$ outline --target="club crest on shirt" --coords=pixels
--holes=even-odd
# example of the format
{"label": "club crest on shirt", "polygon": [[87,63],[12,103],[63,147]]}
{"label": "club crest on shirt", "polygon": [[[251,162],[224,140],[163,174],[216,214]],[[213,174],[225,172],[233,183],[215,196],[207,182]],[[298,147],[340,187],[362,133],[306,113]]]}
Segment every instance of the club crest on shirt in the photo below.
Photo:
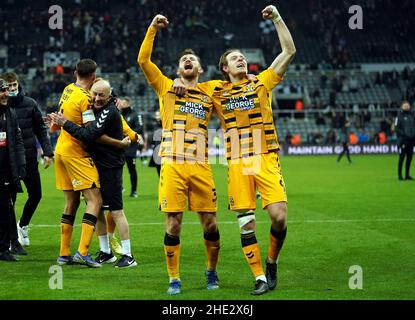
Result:
{"label": "club crest on shirt", "polygon": [[209,103],[209,98],[207,96],[203,95],[201,97],[202,102],[207,103]]}
{"label": "club crest on shirt", "polygon": [[77,187],[81,186],[83,183],[83,182],[79,180],[73,179],[72,181],[72,185],[74,188]]}
{"label": "club crest on shirt", "polygon": [[254,91],[254,87],[253,84],[248,84],[244,87],[246,88],[246,92],[253,92]]}

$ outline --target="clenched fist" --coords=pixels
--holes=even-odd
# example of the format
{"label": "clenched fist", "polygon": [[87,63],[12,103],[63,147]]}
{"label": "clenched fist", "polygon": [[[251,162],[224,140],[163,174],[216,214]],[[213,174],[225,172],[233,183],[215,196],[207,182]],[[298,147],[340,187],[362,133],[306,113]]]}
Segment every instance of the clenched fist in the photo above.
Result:
{"label": "clenched fist", "polygon": [[277,22],[282,19],[277,9],[274,5],[270,5],[268,6],[262,10],[262,15],[264,19],[269,19],[273,21],[273,22]]}
{"label": "clenched fist", "polygon": [[167,18],[164,16],[159,14],[154,17],[152,22],[151,25],[152,26],[158,29],[165,28],[168,26],[169,22]]}

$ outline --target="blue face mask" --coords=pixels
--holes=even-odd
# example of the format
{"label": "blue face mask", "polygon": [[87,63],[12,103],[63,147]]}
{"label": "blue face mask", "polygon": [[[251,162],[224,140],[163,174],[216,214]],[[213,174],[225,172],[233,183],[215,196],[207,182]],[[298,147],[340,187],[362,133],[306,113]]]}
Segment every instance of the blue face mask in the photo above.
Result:
{"label": "blue face mask", "polygon": [[18,91],[14,91],[16,92],[9,92],[8,96],[9,94],[9,97],[16,97],[18,95]]}

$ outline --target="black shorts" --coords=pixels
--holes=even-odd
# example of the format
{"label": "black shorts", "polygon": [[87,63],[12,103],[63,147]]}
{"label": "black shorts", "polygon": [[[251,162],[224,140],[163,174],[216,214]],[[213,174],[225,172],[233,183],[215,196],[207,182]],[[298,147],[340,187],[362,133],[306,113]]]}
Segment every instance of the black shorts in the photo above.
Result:
{"label": "black shorts", "polygon": [[101,187],[101,191],[103,202],[102,209],[114,211],[123,209],[122,188],[122,177],[123,171],[122,166],[121,168],[103,169],[99,169],[99,175]]}

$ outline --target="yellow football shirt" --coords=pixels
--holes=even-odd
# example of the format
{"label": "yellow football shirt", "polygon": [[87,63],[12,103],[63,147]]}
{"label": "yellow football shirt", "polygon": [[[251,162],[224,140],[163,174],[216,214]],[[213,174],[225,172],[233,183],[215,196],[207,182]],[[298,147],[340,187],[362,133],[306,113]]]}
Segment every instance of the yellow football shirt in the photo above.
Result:
{"label": "yellow football shirt", "polygon": [[222,128],[224,132],[225,148],[225,153],[228,160],[247,157],[272,151],[279,151],[279,147],[277,135],[273,118],[271,99],[272,89],[283,79],[271,68],[260,73],[255,80],[250,80],[246,79],[235,83],[228,83],[217,81],[212,81],[215,110],[221,121]]}
{"label": "yellow football shirt", "polygon": [[173,89],[173,81],[165,76],[154,63],[150,60],[153,42],[156,32],[154,28],[150,27],[141,46],[138,61],[147,61],[141,64],[146,79],[157,95],[159,100],[160,113],[162,122],[162,138],[160,150],[160,156],[178,159],[195,160],[201,162],[207,162],[208,152],[208,136],[207,127],[213,111],[213,103],[212,99],[206,92],[208,86],[202,83],[193,88],[189,88],[183,97],[176,95]]}
{"label": "yellow football shirt", "polygon": [[[92,121],[93,111],[91,110],[93,101],[90,92],[73,83],[65,88],[60,99],[59,106],[59,112],[63,113],[67,119],[80,126],[87,122]],[[62,128],[57,143],[55,153],[63,156],[72,157],[88,157],[89,155],[85,150],[85,145],[80,141],[73,137]]]}

